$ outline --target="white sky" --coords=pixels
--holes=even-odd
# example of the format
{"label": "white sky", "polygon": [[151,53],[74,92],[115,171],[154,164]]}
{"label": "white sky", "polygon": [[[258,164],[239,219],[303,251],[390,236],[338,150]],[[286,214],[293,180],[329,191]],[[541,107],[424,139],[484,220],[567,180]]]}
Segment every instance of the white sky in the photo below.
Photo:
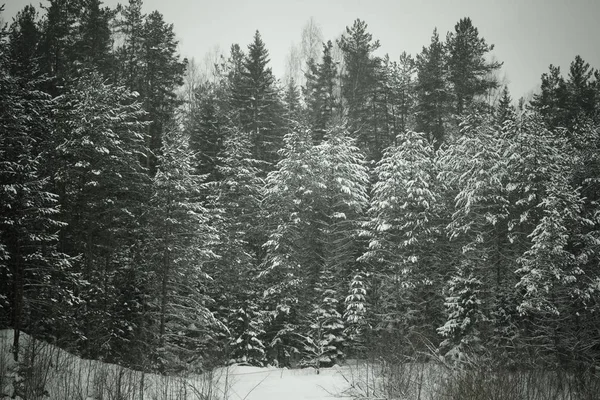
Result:
{"label": "white sky", "polygon": [[[144,12],[159,10],[168,22],[173,23],[180,42],[180,51],[183,56],[201,61],[206,53],[218,46],[226,53],[232,43],[238,43],[244,50],[252,40],[254,33],[258,28],[270,53],[272,69],[278,78],[283,78],[286,58],[292,43],[299,43],[302,29],[311,16],[321,27],[325,40],[333,40],[358,18],[367,22],[374,39],[380,39],[383,53],[389,53],[393,60],[404,50],[414,55],[429,43],[433,28],[437,27],[441,37],[453,29],[460,18],[469,16],[487,42],[495,45],[494,55],[504,63],[503,71],[509,83],[509,87],[514,100],[538,87],[541,74],[547,71],[549,64],[559,65],[565,76],[571,61],[579,54],[594,67],[600,68],[600,0],[436,0],[168,0],[144,0]],[[9,20],[17,11],[30,2],[37,6],[40,0],[0,0],[6,3],[5,20]],[[113,7],[120,0],[104,0],[104,4]]]}

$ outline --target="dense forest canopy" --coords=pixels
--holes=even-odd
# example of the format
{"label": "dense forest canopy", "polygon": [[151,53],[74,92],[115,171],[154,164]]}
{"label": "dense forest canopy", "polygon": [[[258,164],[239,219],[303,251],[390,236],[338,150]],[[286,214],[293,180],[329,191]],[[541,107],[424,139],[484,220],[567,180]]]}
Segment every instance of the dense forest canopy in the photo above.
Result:
{"label": "dense forest canopy", "polygon": [[398,59],[377,55],[380,44],[362,19],[350,22],[341,37],[315,41],[315,26],[307,25],[297,74],[279,81],[270,68],[268,47],[258,30],[247,44],[234,44],[209,75],[197,75],[178,53],[174,28],[158,10],[144,15],[141,0],[132,0],[111,10],[99,0],[50,0],[46,8],[25,7],[0,32],[0,328],[15,329],[15,360],[18,356],[18,332],[22,331],[83,356],[160,373],[203,370],[234,362],[255,365],[329,365],[350,357],[409,355],[423,359],[438,357],[457,365],[478,356],[515,369],[539,365],[571,371],[586,371],[600,366],[600,72],[577,56],[567,72],[551,65],[541,77],[541,88],[531,101],[514,101],[497,74],[502,64],[489,56],[493,48],[467,16],[445,35],[435,29],[419,54],[402,53]]}

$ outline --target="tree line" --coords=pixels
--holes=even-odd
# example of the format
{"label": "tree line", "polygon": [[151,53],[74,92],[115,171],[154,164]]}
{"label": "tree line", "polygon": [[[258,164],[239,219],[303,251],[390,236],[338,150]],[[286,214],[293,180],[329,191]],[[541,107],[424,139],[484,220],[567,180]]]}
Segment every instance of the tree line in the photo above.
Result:
{"label": "tree line", "polygon": [[530,102],[515,102],[496,77],[501,64],[490,57],[493,46],[483,39],[469,17],[461,19],[443,41],[435,28],[430,43],[414,56],[404,53],[396,60],[374,55],[380,46],[359,18],[336,40],[323,42],[319,56],[307,51],[299,82],[291,75],[282,84],[269,68],[269,54],[258,30],[245,50],[237,43],[215,63],[213,75],[192,85],[185,80],[189,62],[178,55],[174,27],[157,11],[144,15],[141,0],[111,9],[98,0],[52,0],[40,11],[26,5],[0,35],[0,207],[0,327],[15,329],[15,359],[21,330],[83,356],[164,373],[205,369],[231,362],[265,365],[329,365],[349,356],[427,354],[458,364],[479,356],[512,368],[538,365],[582,371],[598,365],[600,219],[598,210],[600,73],[577,56],[565,77],[554,65],[541,78],[541,89]]}

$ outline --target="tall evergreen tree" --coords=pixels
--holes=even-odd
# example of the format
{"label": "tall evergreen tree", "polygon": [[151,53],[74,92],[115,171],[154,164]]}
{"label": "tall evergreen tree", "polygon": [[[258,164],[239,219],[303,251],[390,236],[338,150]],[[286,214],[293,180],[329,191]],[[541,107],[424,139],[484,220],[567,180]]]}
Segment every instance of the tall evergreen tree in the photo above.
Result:
{"label": "tall evergreen tree", "polygon": [[157,156],[161,154],[162,144],[162,136],[166,125],[172,117],[179,102],[176,95],[176,89],[183,84],[183,77],[187,63],[186,59],[181,61],[177,52],[177,43],[172,24],[167,24],[159,12],[155,11],[145,18],[142,32],[143,42],[141,53],[142,82],[140,88],[131,88],[140,92],[145,109],[151,122],[148,128],[147,145],[149,152],[146,157],[146,166],[153,175],[157,167]]}
{"label": "tall evergreen tree", "polygon": [[560,68],[550,64],[549,72],[542,74],[541,80],[541,92],[534,95],[530,104],[544,119],[549,128],[553,129],[558,127],[567,128],[567,113],[568,91],[566,83],[560,72]]}
{"label": "tall evergreen tree", "polygon": [[[106,84],[98,73],[92,72],[76,79],[64,95],[56,99],[54,114],[52,152],[49,161],[53,179],[60,201],[62,219],[69,224],[61,236],[61,248],[70,254],[82,255],[77,266],[81,275],[90,284],[80,289],[79,294],[85,301],[76,327],[85,335],[80,345],[86,356],[119,357],[116,348],[135,330],[128,320],[116,319],[121,279],[133,260],[136,240],[141,238],[140,219],[148,194],[148,177],[139,162],[139,154],[145,154],[143,112],[135,99],[135,95],[124,88]],[[107,348],[100,343],[112,343]]]}
{"label": "tall evergreen tree", "polygon": [[371,302],[378,307],[370,312],[378,316],[373,322],[378,334],[392,332],[393,342],[408,339],[415,330],[435,343],[435,329],[441,318],[441,310],[436,305],[441,303],[439,296],[443,280],[443,275],[440,268],[444,258],[443,215],[443,204],[440,196],[441,186],[437,179],[437,166],[434,159],[433,147],[424,135],[408,131],[399,135],[396,146],[389,147],[375,169],[377,180],[373,187],[368,219],[363,233],[369,240],[368,249],[360,259],[369,265],[371,294]]}
{"label": "tall evergreen tree", "polygon": [[386,114],[383,109],[381,95],[381,60],[373,54],[380,46],[379,40],[373,41],[372,35],[367,32],[367,24],[358,18],[351,27],[347,27],[344,35],[339,39],[338,44],[343,53],[345,72],[342,76],[342,94],[345,101],[345,107],[348,120],[348,128],[353,137],[357,138],[359,147],[363,150],[369,159],[376,160],[380,158],[382,152],[391,142],[392,138],[388,137],[387,127],[379,121],[384,119]]}
{"label": "tall evergreen tree", "polygon": [[502,95],[498,104],[495,111],[496,119],[496,124],[502,128],[507,121],[514,121],[516,117],[516,109],[512,103],[512,99],[510,96],[509,91],[506,85],[503,90]]}
{"label": "tall evergreen tree", "polygon": [[248,52],[243,61],[243,69],[240,71],[241,75],[239,80],[235,80],[232,92],[233,99],[232,106],[238,110],[240,124],[239,128],[251,134],[254,158],[265,161],[274,165],[277,159],[277,152],[282,145],[283,133],[281,126],[280,115],[282,110],[273,74],[271,68],[267,66],[270,60],[268,52],[259,32],[256,31],[253,42],[248,46]]}
{"label": "tall evergreen tree", "polygon": [[333,47],[332,41],[328,41],[323,47],[322,59],[321,63],[309,62],[306,76],[305,99],[307,106],[308,121],[314,136],[313,140],[315,144],[319,144],[324,140],[325,132],[332,127],[335,122],[334,118],[339,112],[340,106],[340,102],[335,93],[336,83],[338,77],[336,64],[333,60],[331,52]]}
{"label": "tall evergreen tree", "polygon": [[470,107],[478,97],[487,94],[491,90],[497,88],[498,82],[492,74],[502,66],[501,62],[488,62],[485,58],[495,45],[488,45],[483,37],[479,37],[478,29],[472,24],[471,19],[467,17],[461,19],[455,26],[455,31],[448,34],[446,40],[448,59],[447,63],[448,71],[448,80],[452,84],[453,100],[454,104],[453,111],[459,116]]}
{"label": "tall evergreen tree", "polygon": [[446,134],[446,126],[449,116],[449,108],[450,94],[447,82],[447,69],[445,59],[445,47],[440,41],[436,28],[432,36],[430,45],[423,48],[422,52],[418,55],[416,60],[417,70],[417,78],[416,89],[417,93],[416,110],[416,130],[427,134],[431,142],[435,144],[436,148],[444,142]]}
{"label": "tall evergreen tree", "polygon": [[[349,280],[354,276],[358,221],[367,203],[366,189],[368,178],[363,158],[354,143],[342,129],[335,128],[321,145],[313,146],[309,131],[295,131],[286,136],[286,146],[282,152],[283,158],[278,165],[278,169],[269,174],[267,185],[267,205],[271,211],[273,228],[266,244],[267,253],[264,277],[272,277],[270,291],[275,310],[295,310],[301,321],[307,318],[319,329],[305,334],[323,334],[325,320],[332,324],[326,329],[339,330],[337,325],[341,322],[342,300],[346,297]],[[336,350],[341,346],[342,337],[334,339]],[[322,340],[309,335],[313,344]]]}
{"label": "tall evergreen tree", "polygon": [[102,7],[102,0],[84,0],[82,4],[82,11],[80,17],[77,48],[78,58],[83,62],[85,66],[94,67],[105,76],[113,76],[112,46],[113,40],[110,25],[116,13],[116,12],[107,7]]}
{"label": "tall evergreen tree", "polygon": [[266,359],[264,326],[265,316],[263,311],[261,297],[256,295],[263,292],[263,287],[257,280],[262,254],[261,244],[265,242],[261,223],[256,222],[263,219],[261,208],[263,180],[261,177],[264,167],[261,162],[253,158],[251,140],[249,135],[235,128],[229,128],[224,143],[224,149],[220,155],[217,170],[220,179],[209,186],[209,208],[214,211],[209,214],[213,218],[209,224],[216,228],[220,240],[215,250],[218,258],[207,263],[206,271],[213,278],[208,288],[208,292],[215,301],[212,310],[229,331],[223,339],[225,343],[222,354],[226,361],[245,362],[255,365],[263,365]]}
{"label": "tall evergreen tree", "polygon": [[50,340],[69,333],[72,322],[72,307],[76,306],[78,299],[72,288],[79,284],[71,268],[70,258],[58,249],[58,233],[64,224],[59,217],[58,196],[53,192],[41,165],[45,159],[35,142],[41,135],[39,129],[48,129],[49,122],[48,117],[51,105],[49,97],[36,89],[38,81],[24,82],[10,73],[10,49],[4,27],[0,27],[0,156],[0,261],[0,324],[5,328],[9,327],[14,330],[13,353],[14,360],[18,361],[21,330]]}
{"label": "tall evergreen tree", "polygon": [[148,259],[156,286],[154,290],[156,298],[158,361],[158,368],[163,372],[189,368],[199,369],[203,365],[202,354],[215,344],[211,340],[216,322],[212,314],[205,305],[212,300],[205,295],[207,282],[210,278],[204,270],[204,264],[212,257],[217,238],[214,229],[208,226],[208,211],[201,203],[201,189],[203,177],[194,173],[193,157],[188,147],[187,137],[177,127],[171,127],[165,137],[165,145],[159,160],[159,168],[153,180],[153,192],[150,202],[149,216],[152,235],[146,239],[148,249],[145,255]]}
{"label": "tall evergreen tree", "polygon": [[28,5],[18,12],[10,29],[9,36],[10,72],[13,76],[17,76],[30,81],[41,75],[39,57],[41,34],[37,19],[38,14],[34,6]]}

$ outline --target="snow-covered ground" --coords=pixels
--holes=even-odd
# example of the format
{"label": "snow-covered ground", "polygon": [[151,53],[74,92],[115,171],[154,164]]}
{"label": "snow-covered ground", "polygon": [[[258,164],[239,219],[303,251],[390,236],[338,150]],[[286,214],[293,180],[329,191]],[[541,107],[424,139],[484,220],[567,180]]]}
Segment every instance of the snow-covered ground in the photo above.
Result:
{"label": "snow-covered ground", "polygon": [[322,369],[318,375],[314,369],[293,370],[270,368],[262,368],[242,366],[229,367],[228,379],[231,385],[227,390],[227,398],[231,399],[262,400],[281,399],[290,400],[313,399],[352,398],[348,392],[350,384],[347,380],[350,375],[347,367],[337,367]]}
{"label": "snow-covered ground", "polygon": [[182,377],[165,377],[153,374],[147,374],[96,361],[83,360],[48,344],[31,340],[27,335],[22,334],[21,346],[25,360],[35,354],[34,366],[17,374],[11,352],[13,336],[12,330],[2,330],[0,334],[0,400],[11,398],[20,381],[22,395],[15,398],[72,399],[92,400],[103,399],[190,400],[194,399],[229,400],[259,400],[346,399],[352,398],[350,389],[355,367],[346,366],[321,369],[319,374],[311,368],[297,370],[238,366],[217,369],[210,375]]}

